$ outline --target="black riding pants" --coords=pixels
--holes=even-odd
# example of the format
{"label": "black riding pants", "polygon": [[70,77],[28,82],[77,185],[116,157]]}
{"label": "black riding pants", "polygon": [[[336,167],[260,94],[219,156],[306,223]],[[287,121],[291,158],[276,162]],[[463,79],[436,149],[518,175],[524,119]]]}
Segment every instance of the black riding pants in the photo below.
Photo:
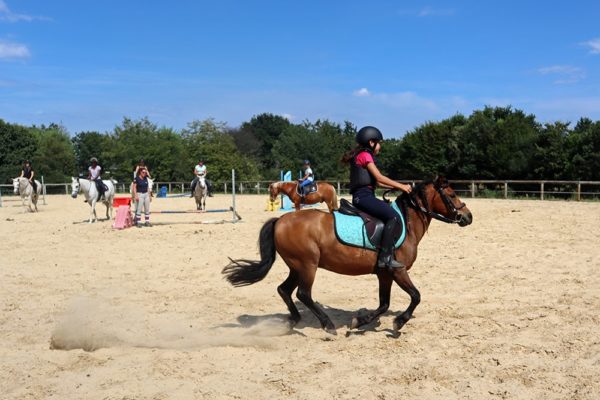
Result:
{"label": "black riding pants", "polygon": [[356,190],[353,194],[352,202],[354,206],[367,213],[381,220],[385,223],[393,219],[399,220],[399,216],[386,202],[375,197],[374,190],[367,187]]}

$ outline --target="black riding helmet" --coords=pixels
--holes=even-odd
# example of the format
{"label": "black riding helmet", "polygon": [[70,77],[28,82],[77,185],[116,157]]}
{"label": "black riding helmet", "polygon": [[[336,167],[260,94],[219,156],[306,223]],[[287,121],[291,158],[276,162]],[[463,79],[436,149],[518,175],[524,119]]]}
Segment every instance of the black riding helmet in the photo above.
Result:
{"label": "black riding helmet", "polygon": [[383,136],[380,130],[375,127],[371,126],[366,126],[361,128],[356,135],[356,142],[362,146],[369,147],[369,140],[373,140],[377,142],[383,141]]}

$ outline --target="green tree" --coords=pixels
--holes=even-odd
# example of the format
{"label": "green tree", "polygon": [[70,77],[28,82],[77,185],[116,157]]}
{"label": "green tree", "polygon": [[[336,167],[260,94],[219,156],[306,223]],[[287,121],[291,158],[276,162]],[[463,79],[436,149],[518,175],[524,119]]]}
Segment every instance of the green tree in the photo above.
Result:
{"label": "green tree", "polygon": [[600,180],[600,121],[593,122],[587,118],[581,118],[578,122],[573,130],[566,139],[566,146],[568,155],[567,168],[567,174],[570,179],[579,180]]}
{"label": "green tree", "polygon": [[470,178],[509,179],[525,179],[529,173],[530,155],[534,152],[539,126],[534,115],[526,115],[522,110],[514,110],[510,107],[486,107],[481,111],[475,111],[468,119],[462,130],[460,148],[461,162],[457,169],[459,177]]}
{"label": "green tree", "polygon": [[566,179],[568,154],[565,150],[566,141],[570,132],[569,127],[569,123],[556,122],[554,123],[547,123],[541,128],[536,141],[534,151],[531,156],[531,160],[530,179],[536,179],[561,180]]}
{"label": "green tree", "polygon": [[185,163],[186,154],[181,136],[171,128],[159,127],[145,118],[138,120],[132,120],[128,118],[124,118],[122,125],[116,127],[111,137],[111,150],[106,152],[106,158],[99,161],[104,163],[104,168],[119,180],[130,181],[133,177],[132,173],[140,159],[144,159],[155,181],[166,181],[187,180],[189,176]]}
{"label": "green tree", "polygon": [[80,174],[85,172],[89,166],[89,162],[92,157],[95,157],[101,160],[107,160],[110,154],[110,145],[112,141],[109,135],[96,132],[80,132],[71,139],[74,149],[76,157],[76,166]]}
{"label": "green tree", "polygon": [[208,178],[214,181],[226,181],[231,179],[231,170],[236,169],[236,178],[240,180],[258,180],[260,177],[257,165],[251,158],[240,154],[231,135],[227,131],[226,123],[216,122],[212,119],[207,119],[202,121],[195,120],[188,124],[187,128],[181,132],[187,153],[187,165],[189,172],[187,176],[191,180],[194,166],[201,159],[207,164]]}
{"label": "green tree", "polygon": [[259,142],[260,146],[257,150],[255,147],[248,147],[247,150],[242,150],[243,153],[254,157],[257,155],[262,165],[262,169],[267,175],[271,176],[279,173],[280,166],[276,164],[278,163],[273,153],[273,147],[282,133],[292,124],[284,117],[268,113],[264,113],[253,117],[250,121],[242,124],[236,142],[242,146],[254,143]]}
{"label": "green tree", "polygon": [[340,125],[326,120],[322,121],[318,120],[313,124],[308,122],[298,125],[290,125],[281,135],[273,147],[273,155],[276,164],[285,170],[291,170],[294,177],[301,168],[304,159],[310,159],[317,180],[336,179],[346,179],[349,175],[348,168],[339,162],[344,151],[353,145],[356,128],[347,121],[343,129]]}
{"label": "green tree", "polygon": [[70,182],[70,176],[76,175],[76,162],[74,149],[69,136],[64,128],[56,124],[52,124],[47,127],[43,126],[30,128],[36,138],[37,144],[37,149],[32,160],[38,178],[43,175],[45,182]]}
{"label": "green tree", "polygon": [[11,179],[19,175],[24,161],[28,159],[31,161],[37,149],[37,143],[35,137],[28,128],[20,125],[7,123],[0,118],[0,183],[11,183]]}

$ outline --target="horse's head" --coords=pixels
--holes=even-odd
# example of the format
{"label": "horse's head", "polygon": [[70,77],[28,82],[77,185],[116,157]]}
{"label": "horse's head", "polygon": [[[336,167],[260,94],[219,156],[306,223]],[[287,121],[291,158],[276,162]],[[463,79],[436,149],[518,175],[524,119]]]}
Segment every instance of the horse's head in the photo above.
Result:
{"label": "horse's head", "polygon": [[19,192],[20,178],[13,178],[13,186],[14,192],[15,194],[19,194]]}
{"label": "horse's head", "polygon": [[80,189],[80,185],[79,178],[73,177],[72,178],[72,184],[71,182],[72,187],[72,191],[71,196],[74,198],[76,198],[78,194]]}
{"label": "horse's head", "polygon": [[422,190],[424,194],[421,199],[426,199],[425,209],[429,211],[430,216],[445,222],[456,223],[462,227],[472,224],[473,219],[473,215],[451,187],[448,182],[444,177],[437,177],[433,182],[429,182],[417,188],[417,190]]}
{"label": "horse's head", "polygon": [[269,186],[270,201],[272,202],[276,200],[279,193],[279,182],[274,182],[269,185]]}

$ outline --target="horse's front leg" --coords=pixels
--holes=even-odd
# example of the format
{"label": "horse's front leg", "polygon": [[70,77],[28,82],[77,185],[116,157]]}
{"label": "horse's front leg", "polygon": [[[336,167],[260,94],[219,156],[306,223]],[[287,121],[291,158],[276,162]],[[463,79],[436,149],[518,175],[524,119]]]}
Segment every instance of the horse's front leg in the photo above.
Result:
{"label": "horse's front leg", "polygon": [[392,276],[386,271],[378,271],[377,275],[379,282],[379,307],[373,311],[361,316],[357,316],[352,319],[351,330],[370,323],[375,320],[389,309],[391,293],[391,287],[393,280]]}
{"label": "horse's front leg", "polygon": [[89,223],[95,222],[97,218],[96,217],[96,213],[95,208],[96,204],[96,200],[95,198],[91,200],[91,205],[90,203],[91,209],[90,217],[89,219]]}
{"label": "horse's front leg", "polygon": [[406,292],[410,295],[411,300],[407,309],[401,314],[395,318],[393,327],[395,331],[399,330],[410,320],[415,309],[420,302],[420,293],[413,284],[407,272],[406,268],[399,268],[394,272],[393,277],[394,281]]}

